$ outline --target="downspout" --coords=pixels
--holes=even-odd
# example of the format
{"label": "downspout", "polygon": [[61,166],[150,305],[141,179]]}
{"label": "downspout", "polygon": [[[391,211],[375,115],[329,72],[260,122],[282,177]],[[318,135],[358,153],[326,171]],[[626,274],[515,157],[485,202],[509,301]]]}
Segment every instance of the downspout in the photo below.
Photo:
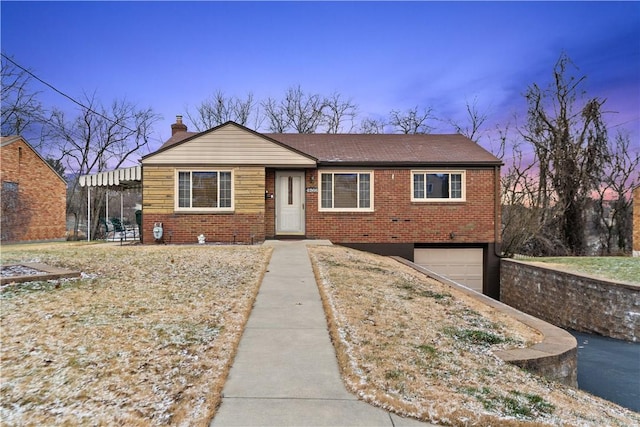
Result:
{"label": "downspout", "polygon": [[501,226],[502,222],[501,217],[501,197],[500,186],[501,182],[500,175],[500,166],[494,166],[494,193],[495,191],[494,200],[494,255],[497,259],[497,275],[498,273],[496,295],[490,295],[499,301],[500,299],[500,292],[501,286],[500,279],[501,259],[504,258],[501,252],[501,247],[502,243],[501,238]]}
{"label": "downspout", "polygon": [[[494,167],[494,231],[493,258],[487,253],[487,262],[486,266],[489,270],[484,277],[483,293],[499,301],[500,299],[500,274],[501,260],[503,257],[501,253],[501,210],[500,183],[501,185],[500,174],[500,164]],[[493,280],[496,280],[495,285]]]}
{"label": "downspout", "polygon": [[501,208],[500,185],[500,166],[494,166],[494,190],[495,194],[494,199],[494,254],[499,258],[503,258],[501,250],[498,250],[498,246],[501,249],[501,213],[500,206]]}
{"label": "downspout", "polygon": [[138,231],[140,240],[140,244],[144,244],[143,237],[143,230],[144,212],[143,208],[144,204],[144,197],[145,191],[144,193],[143,178],[143,167],[141,159],[140,162],[140,187],[141,199],[140,212],[141,210],[140,216],[140,220],[139,229]]}

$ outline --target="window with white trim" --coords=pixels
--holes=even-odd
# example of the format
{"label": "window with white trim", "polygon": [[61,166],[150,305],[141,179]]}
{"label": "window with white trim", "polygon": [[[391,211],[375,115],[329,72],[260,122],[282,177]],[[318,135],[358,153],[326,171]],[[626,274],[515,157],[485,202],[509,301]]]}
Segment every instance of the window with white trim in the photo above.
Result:
{"label": "window with white trim", "polygon": [[233,182],[232,171],[224,170],[201,170],[199,171],[177,171],[176,184],[177,191],[176,206],[176,210],[220,211],[233,211]]}
{"label": "window with white trim", "polygon": [[365,172],[359,171],[347,172],[320,172],[320,178],[319,203],[321,211],[373,211],[373,171],[367,171]]}
{"label": "window with white trim", "polygon": [[465,171],[412,171],[411,175],[412,179],[412,201],[465,201]]}

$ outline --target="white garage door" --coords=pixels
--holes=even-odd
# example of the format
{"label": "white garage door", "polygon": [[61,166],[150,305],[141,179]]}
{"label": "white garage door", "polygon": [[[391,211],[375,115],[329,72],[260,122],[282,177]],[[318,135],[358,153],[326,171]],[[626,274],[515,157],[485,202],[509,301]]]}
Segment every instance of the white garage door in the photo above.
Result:
{"label": "white garage door", "polygon": [[483,271],[483,248],[448,248],[444,249],[422,248],[414,250],[414,262],[419,265],[424,267],[463,285],[482,293]]}

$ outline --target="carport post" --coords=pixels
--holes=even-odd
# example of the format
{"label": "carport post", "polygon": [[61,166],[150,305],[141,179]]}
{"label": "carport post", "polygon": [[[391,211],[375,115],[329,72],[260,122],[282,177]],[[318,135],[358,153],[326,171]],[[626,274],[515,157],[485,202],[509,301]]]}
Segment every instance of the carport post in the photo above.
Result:
{"label": "carport post", "polygon": [[105,206],[106,204],[105,211],[105,233],[109,234],[108,233],[107,221],[109,220],[109,191],[108,188],[105,192],[106,194],[105,199],[106,201]]}
{"label": "carport post", "polygon": [[[124,230],[123,211],[123,193],[124,191],[121,187],[120,192],[120,222],[122,230]],[[126,231],[125,233],[125,240],[126,238]]]}

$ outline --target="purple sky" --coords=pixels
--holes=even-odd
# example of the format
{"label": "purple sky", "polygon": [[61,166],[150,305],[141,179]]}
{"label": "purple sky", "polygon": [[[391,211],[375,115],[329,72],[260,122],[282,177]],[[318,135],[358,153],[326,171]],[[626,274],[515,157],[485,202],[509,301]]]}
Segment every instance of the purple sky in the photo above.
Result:
{"label": "purple sky", "polygon": [[[606,98],[607,121],[612,129],[625,129],[632,133],[634,150],[640,147],[640,2],[235,2],[1,2],[1,51],[59,89],[76,98],[93,91],[105,105],[122,96],[142,107],[151,107],[164,118],[155,127],[153,150],[170,136],[170,125],[178,114],[184,114],[217,91],[241,97],[252,91],[256,100],[282,96],[287,88],[298,84],[306,91],[329,95],[336,91],[353,100],[359,107],[360,117],[386,116],[392,109],[404,110],[417,106],[431,106],[438,116],[462,120],[465,116],[465,102],[476,99],[480,109],[489,115],[488,128],[506,124],[517,112],[522,122],[527,108],[522,95],[533,82],[545,86],[551,80],[551,71],[561,52],[565,51],[579,68],[578,73],[588,76],[585,87],[589,96]],[[73,112],[74,104],[42,85],[42,103]],[[435,131],[452,132],[444,123]]]}

